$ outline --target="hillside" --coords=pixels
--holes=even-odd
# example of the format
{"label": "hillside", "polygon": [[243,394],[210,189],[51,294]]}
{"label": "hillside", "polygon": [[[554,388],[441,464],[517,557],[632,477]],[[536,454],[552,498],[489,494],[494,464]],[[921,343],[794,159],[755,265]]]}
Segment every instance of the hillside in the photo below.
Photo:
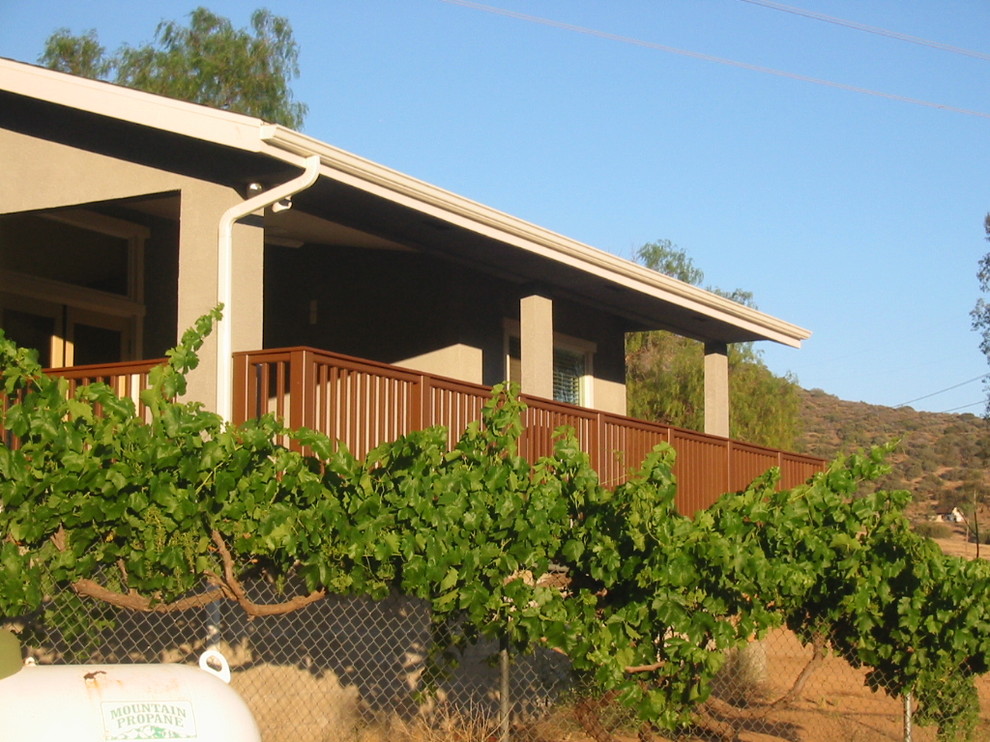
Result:
{"label": "hillside", "polygon": [[990,500],[986,493],[990,484],[986,465],[990,429],[984,419],[976,415],[920,412],[908,407],[893,408],[841,400],[818,389],[801,391],[801,415],[804,431],[798,443],[801,451],[826,458],[894,440],[900,440],[896,453],[889,459],[894,471],[881,484],[887,488],[907,489],[914,494],[914,503],[910,510],[911,517],[920,521],[936,511],[946,511],[957,505],[966,513],[972,508],[974,501],[979,504],[978,519],[990,531]]}

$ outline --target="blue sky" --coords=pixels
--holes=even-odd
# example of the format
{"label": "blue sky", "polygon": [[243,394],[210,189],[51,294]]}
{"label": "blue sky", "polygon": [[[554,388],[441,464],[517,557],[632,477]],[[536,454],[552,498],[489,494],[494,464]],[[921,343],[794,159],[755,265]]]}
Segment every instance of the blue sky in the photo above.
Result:
{"label": "blue sky", "polygon": [[[304,0],[266,3],[0,0],[0,55],[33,63],[54,28],[97,29],[105,47],[150,41],[160,19],[181,19],[199,3],[245,27],[252,9],[264,6],[289,19],[301,49],[301,76],[292,84],[298,98],[310,106],[304,132],[347,150],[626,258],[642,243],[666,237],[688,252],[713,287],[751,290],[760,309],[814,331],[800,351],[764,343],[764,359],[776,373],[794,372],[801,384],[851,400],[893,406],[960,385],[910,404],[917,409],[982,413],[983,390],[976,378],[988,371],[968,315],[978,295],[977,260],[990,246],[983,238],[983,217],[990,209],[990,60],[907,42],[741,0],[489,0],[487,6],[553,21],[545,24],[443,0]],[[982,0],[789,0],[788,6],[990,55],[990,4]],[[668,47],[949,107],[940,109],[678,54]]]}

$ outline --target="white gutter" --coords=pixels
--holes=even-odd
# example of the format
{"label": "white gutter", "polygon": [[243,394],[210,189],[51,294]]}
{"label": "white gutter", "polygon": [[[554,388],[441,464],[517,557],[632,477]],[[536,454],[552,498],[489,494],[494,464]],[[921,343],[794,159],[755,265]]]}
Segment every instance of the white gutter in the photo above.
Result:
{"label": "white gutter", "polygon": [[319,176],[321,163],[319,155],[312,155],[301,161],[304,171],[301,175],[230,208],[221,216],[218,228],[218,257],[217,302],[223,305],[223,315],[217,326],[216,411],[226,421],[232,420],[233,393],[232,326],[231,322],[232,306],[232,226],[239,220],[257,211],[273,205],[313,185]]}

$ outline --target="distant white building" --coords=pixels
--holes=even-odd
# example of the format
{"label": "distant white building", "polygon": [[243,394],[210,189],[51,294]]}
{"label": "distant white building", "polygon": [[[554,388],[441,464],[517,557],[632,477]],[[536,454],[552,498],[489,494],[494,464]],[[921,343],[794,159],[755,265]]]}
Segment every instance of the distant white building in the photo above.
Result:
{"label": "distant white building", "polygon": [[953,507],[951,511],[946,511],[938,512],[933,516],[932,520],[936,522],[961,523],[965,523],[966,519],[961,510],[957,507]]}

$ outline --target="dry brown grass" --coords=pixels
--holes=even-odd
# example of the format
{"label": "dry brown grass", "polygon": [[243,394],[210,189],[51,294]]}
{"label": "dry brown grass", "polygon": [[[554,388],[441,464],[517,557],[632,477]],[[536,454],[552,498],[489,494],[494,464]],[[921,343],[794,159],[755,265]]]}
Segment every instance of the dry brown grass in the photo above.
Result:
{"label": "dry brown grass", "polygon": [[499,720],[485,713],[452,709],[442,706],[437,710],[426,716],[419,716],[408,720],[395,716],[389,717],[384,723],[371,725],[364,731],[370,736],[362,737],[361,742],[479,742],[499,739]]}
{"label": "dry brown grass", "polygon": [[331,672],[318,676],[302,668],[262,664],[235,672],[232,683],[251,708],[265,742],[480,742],[499,738],[499,721],[486,711],[453,708],[443,703],[427,703],[405,709],[407,713],[371,711],[363,706],[356,686],[343,686]]}
{"label": "dry brown grass", "polygon": [[357,734],[362,727],[359,711],[357,690],[354,686],[342,687],[335,676],[328,673],[318,677],[303,669],[288,666],[260,665],[233,673],[232,685],[243,697],[251,709],[265,742],[336,742],[340,740],[367,741]]}

